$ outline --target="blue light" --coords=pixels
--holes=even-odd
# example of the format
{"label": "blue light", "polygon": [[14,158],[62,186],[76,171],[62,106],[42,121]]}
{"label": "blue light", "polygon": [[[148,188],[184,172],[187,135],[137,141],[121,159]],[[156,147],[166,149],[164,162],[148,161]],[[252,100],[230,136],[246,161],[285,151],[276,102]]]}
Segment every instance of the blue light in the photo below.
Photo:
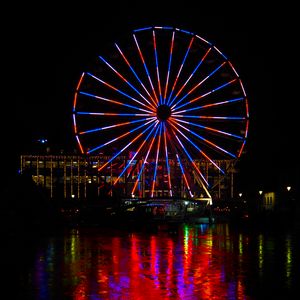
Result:
{"label": "blue light", "polygon": [[47,139],[45,139],[41,138],[41,139],[36,140],[40,143],[44,144],[48,142]]}

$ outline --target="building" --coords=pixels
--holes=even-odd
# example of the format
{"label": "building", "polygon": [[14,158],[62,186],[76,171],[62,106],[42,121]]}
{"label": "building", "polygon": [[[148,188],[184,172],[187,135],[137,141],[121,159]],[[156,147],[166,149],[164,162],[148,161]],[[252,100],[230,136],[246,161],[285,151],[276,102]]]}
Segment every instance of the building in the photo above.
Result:
{"label": "building", "polygon": [[[153,173],[151,162],[143,166],[143,161],[131,161],[128,157],[120,156],[109,163],[111,157],[103,155],[88,156],[86,155],[22,155],[20,165],[21,173],[28,172],[36,184],[43,187],[49,198],[68,199],[95,199],[109,196],[132,197],[144,198],[155,197],[159,198],[166,197],[170,197],[170,191],[167,185],[168,180],[162,170],[166,162],[162,161],[157,165],[157,175],[155,181],[155,189],[151,189],[151,185]],[[206,179],[210,184],[209,193],[213,199],[224,199],[233,198],[234,190],[234,178],[235,170],[233,160],[223,160],[215,161],[215,164],[228,171],[226,177],[218,171],[210,162],[198,160],[194,162],[202,171]],[[188,198],[188,193],[183,179],[189,180],[190,186],[194,186],[194,195],[195,199],[204,197],[205,191],[196,175],[193,171],[187,172],[184,179],[179,166],[173,159],[169,161],[170,168],[169,172],[170,181],[173,183],[171,196],[178,198]],[[135,185],[135,196],[132,192]],[[141,176],[138,175],[142,169]]]}

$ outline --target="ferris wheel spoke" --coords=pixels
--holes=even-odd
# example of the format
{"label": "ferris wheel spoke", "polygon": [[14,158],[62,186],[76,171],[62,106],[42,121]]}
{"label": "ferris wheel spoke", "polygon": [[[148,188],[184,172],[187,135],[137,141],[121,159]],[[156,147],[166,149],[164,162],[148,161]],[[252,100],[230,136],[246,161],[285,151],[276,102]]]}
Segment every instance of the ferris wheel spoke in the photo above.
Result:
{"label": "ferris wheel spoke", "polygon": [[170,197],[174,196],[173,195],[172,193],[171,176],[171,172],[169,163],[168,150],[167,140],[166,133],[166,127],[164,122],[164,130],[163,134],[164,138],[165,152],[166,164],[167,170],[167,174],[168,188]]}
{"label": "ferris wheel spoke", "polygon": [[119,181],[126,171],[131,165],[134,160],[140,153],[140,152],[148,140],[149,138],[152,134],[158,123],[156,122],[149,133],[148,134],[144,140],[140,145],[139,147],[135,152],[133,156],[126,165],[113,184],[114,185]]}
{"label": "ferris wheel spoke", "polygon": [[191,108],[179,111],[177,110],[181,108],[181,106],[177,107],[177,109],[173,108],[173,110],[172,115],[175,116],[176,114],[185,113],[191,111],[199,110],[204,109],[220,106],[230,104],[237,102],[241,102],[241,101],[245,100],[244,97],[238,97],[240,98],[236,98],[219,102],[216,102],[200,106],[198,106]]}
{"label": "ferris wheel spoke", "polygon": [[152,102],[151,104],[155,106],[157,104],[148,90],[145,86],[140,78],[137,74],[127,58],[126,57],[120,48],[116,43],[115,45],[116,47],[120,53],[122,57],[130,69],[132,73],[133,73],[135,77],[138,81],[151,100]]}
{"label": "ferris wheel spoke", "polygon": [[179,164],[180,168],[184,181],[185,184],[189,194],[191,198],[193,197],[193,193],[192,192],[186,176],[182,163],[178,154],[179,153],[176,153],[176,157]]}
{"label": "ferris wheel spoke", "polygon": [[230,121],[234,120],[241,121],[246,120],[246,117],[242,116],[215,116],[193,115],[176,115],[176,117],[181,118],[201,119],[210,120],[230,120]]}
{"label": "ferris wheel spoke", "polygon": [[158,132],[159,127],[158,125],[153,136],[150,143],[147,153],[143,162],[140,170],[139,171],[138,175],[133,187],[131,194],[134,195],[136,189],[139,181],[140,181],[141,176],[143,172],[144,167],[147,162],[150,152],[151,151],[155,140]]}
{"label": "ferris wheel spoke", "polygon": [[156,39],[155,32],[154,30],[152,31],[153,37],[153,43],[154,51],[155,61],[156,69],[157,81],[159,97],[159,105],[163,104],[162,95],[161,83],[160,78],[159,68],[158,59],[157,50]]}
{"label": "ferris wheel spoke", "polygon": [[138,94],[141,98],[149,104],[153,111],[155,108],[152,103],[149,102],[148,99],[143,96],[131,83],[110,64],[101,56],[98,57],[111,69],[127,84]]}
{"label": "ferris wheel spoke", "polygon": [[151,124],[151,126],[147,127],[147,128],[136,136],[130,141],[118,152],[115,155],[99,168],[98,167],[98,172],[99,172],[104,168],[117,157],[121,154],[132,144],[137,140],[147,131],[153,126],[155,125],[153,124]]}
{"label": "ferris wheel spoke", "polygon": [[232,138],[235,138],[239,140],[243,140],[245,138],[242,136],[231,133],[220,130],[214,128],[191,122],[182,120],[178,118],[177,117],[176,122],[183,123],[189,125],[195,126],[204,130],[212,131],[213,132],[223,135],[228,136]]}
{"label": "ferris wheel spoke", "polygon": [[151,194],[151,198],[153,198],[154,194],[155,185],[156,181],[157,171],[158,165],[158,161],[160,148],[161,138],[162,124],[160,124],[159,127],[159,132],[157,145],[156,154],[155,165],[154,170],[152,182]]}
{"label": "ferris wheel spoke", "polygon": [[[195,98],[187,102],[186,102],[182,105],[179,107],[181,108],[187,105],[199,100],[200,99],[205,97],[213,93],[230,85],[235,82],[236,82],[237,79],[236,78],[232,80],[223,84],[218,87],[217,87],[214,89],[210,90],[210,91]],[[176,105],[175,105],[172,108],[173,110]],[[177,104],[179,103],[178,101]]]}
{"label": "ferris wheel spoke", "polygon": [[87,152],[89,154],[106,146],[123,138],[129,135],[147,125],[150,124],[156,120],[153,119],[131,130],[124,133],[125,134],[120,135],[113,139],[109,140],[109,141],[98,146],[92,149]]}
{"label": "ferris wheel spoke", "polygon": [[133,37],[138,50],[139,55],[141,59],[143,65],[149,82],[155,99],[156,101],[156,106],[159,102],[159,100],[158,98],[152,82],[148,68],[146,64],[146,62],[144,58],[135,34],[133,34]]}
{"label": "ferris wheel spoke", "polygon": [[206,144],[213,146],[214,149],[217,149],[224,153],[225,153],[230,156],[234,158],[236,158],[236,155],[235,155],[229,151],[226,150],[220,146],[219,146],[208,139],[205,138],[198,134],[192,130],[178,123],[177,124],[177,125],[184,129],[201,140]]}
{"label": "ferris wheel spoke", "polygon": [[[218,70],[226,64],[226,62],[224,62],[221,64],[216,68],[208,75],[202,80],[197,84],[190,90],[180,99],[179,99],[173,107],[174,108],[180,103],[187,97],[191,94],[200,86],[208,79],[214,75]],[[171,101],[170,106],[175,102],[176,97]],[[222,86],[220,87],[215,89],[210,92],[213,92],[219,90],[217,89],[224,87]]]}
{"label": "ferris wheel spoke", "polygon": [[146,112],[150,114],[152,114],[155,112],[152,110],[148,110],[135,106],[127,104],[123,102],[114,100],[92,94],[80,91],[79,94],[82,95],[93,98],[106,102],[108,102],[117,105],[123,106],[137,110]]}
{"label": "ferris wheel spoke", "polygon": [[[174,129],[178,132],[192,145],[196,148],[198,152],[202,154],[202,156],[203,156],[212,164],[222,173],[224,174],[225,173],[224,170],[221,169],[208,155],[189,138],[180,130],[178,128],[175,124],[177,124],[177,122],[171,121],[171,124]],[[188,130],[187,128],[183,127],[184,129]],[[205,178],[204,180],[206,181]],[[180,125],[179,123],[178,125]]]}
{"label": "ferris wheel spoke", "polygon": [[174,82],[172,87],[167,101],[166,104],[170,106],[169,104],[173,94],[179,78],[184,65],[189,53],[192,46],[192,44],[195,38],[193,36],[190,41],[189,45],[187,49],[184,57],[177,74]]}
{"label": "ferris wheel spoke", "polygon": [[119,127],[130,125],[141,122],[146,122],[151,119],[153,120],[153,118],[142,118],[144,119],[135,120],[121,123],[117,123],[109,126],[100,127],[88,130],[78,132],[79,135],[87,134],[92,133],[99,132],[97,131],[111,130],[109,129],[113,130]]}
{"label": "ferris wheel spoke", "polygon": [[143,103],[131,96],[117,88],[101,79],[94,75],[90,73],[87,73],[89,76],[95,79],[111,89],[128,98],[139,104],[143,107],[145,107],[149,109],[151,111],[153,111],[152,107],[150,107],[144,103]]}
{"label": "ferris wheel spoke", "polygon": [[195,163],[194,159],[191,156],[184,145],[183,144],[181,140],[179,138],[177,134],[173,131],[173,133],[175,137],[180,145],[182,149],[188,158],[188,159],[193,166],[194,168],[198,173],[202,179],[203,179],[207,186],[209,186],[209,184],[198,167]]}
{"label": "ferris wheel spoke", "polygon": [[83,115],[98,116],[111,116],[128,117],[140,117],[144,116],[149,117],[152,115],[147,114],[129,113],[112,113],[106,112],[108,113],[96,112],[91,112],[79,111],[75,114],[79,115]]}
{"label": "ferris wheel spoke", "polygon": [[163,100],[163,104],[167,103],[166,102],[167,93],[168,89],[170,74],[172,62],[173,51],[174,45],[175,31],[172,32],[172,37],[171,41],[169,57],[168,66],[167,75],[166,80],[164,93]]}
{"label": "ferris wheel spoke", "polygon": [[[200,61],[194,69],[188,78],[185,82],[181,87],[172,100],[169,104],[170,107],[178,97],[182,91],[191,79],[195,74],[200,66],[204,61],[208,55],[212,48],[210,47],[206,52]],[[189,94],[193,91],[191,91],[186,94]]]}

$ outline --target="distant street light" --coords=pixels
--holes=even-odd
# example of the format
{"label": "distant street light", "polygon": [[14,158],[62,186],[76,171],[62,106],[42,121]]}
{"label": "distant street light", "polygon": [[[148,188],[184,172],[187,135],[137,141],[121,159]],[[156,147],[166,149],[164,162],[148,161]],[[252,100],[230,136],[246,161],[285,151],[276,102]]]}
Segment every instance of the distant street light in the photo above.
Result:
{"label": "distant street light", "polygon": [[239,193],[239,197],[242,197],[242,193]]}
{"label": "distant street light", "polygon": [[263,191],[261,190],[259,190],[259,194],[262,195]]}
{"label": "distant street light", "polygon": [[287,191],[290,191],[291,190],[291,186],[287,186]]}
{"label": "distant street light", "polygon": [[44,138],[41,138],[37,140],[38,142],[42,144],[46,144],[48,141],[48,140]]}

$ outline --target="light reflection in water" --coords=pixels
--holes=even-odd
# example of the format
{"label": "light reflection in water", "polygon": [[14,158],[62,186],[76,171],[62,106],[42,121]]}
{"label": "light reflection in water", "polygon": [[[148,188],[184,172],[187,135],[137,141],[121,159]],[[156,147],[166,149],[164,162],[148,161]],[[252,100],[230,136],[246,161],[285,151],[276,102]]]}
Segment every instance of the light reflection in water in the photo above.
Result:
{"label": "light reflection in water", "polygon": [[261,233],[258,238],[258,262],[259,276],[261,277],[263,274],[264,255],[264,245],[263,236]]}
{"label": "light reflection in water", "polygon": [[[253,237],[247,233],[231,232],[228,224],[203,225],[182,225],[176,233],[163,230],[156,232],[126,232],[122,231],[104,232],[100,229],[81,229],[68,232],[63,236],[49,239],[47,246],[36,253],[36,260],[31,274],[34,279],[32,290],[36,291],[32,299],[74,299],[78,300],[99,299],[236,299],[256,299],[249,280],[250,275],[253,286],[257,283],[263,284],[267,271],[265,270],[274,258],[274,240],[265,238],[262,234]],[[284,265],[286,278],[290,279],[292,275],[292,256],[291,241],[287,238],[284,250],[285,256]],[[258,274],[259,281],[254,280]],[[257,256],[251,256],[252,251]]]}
{"label": "light reflection in water", "polygon": [[292,251],[291,240],[290,236],[287,236],[286,239],[286,260],[285,264],[286,274],[286,278],[287,286],[290,286],[291,282],[291,277],[292,259]]}

